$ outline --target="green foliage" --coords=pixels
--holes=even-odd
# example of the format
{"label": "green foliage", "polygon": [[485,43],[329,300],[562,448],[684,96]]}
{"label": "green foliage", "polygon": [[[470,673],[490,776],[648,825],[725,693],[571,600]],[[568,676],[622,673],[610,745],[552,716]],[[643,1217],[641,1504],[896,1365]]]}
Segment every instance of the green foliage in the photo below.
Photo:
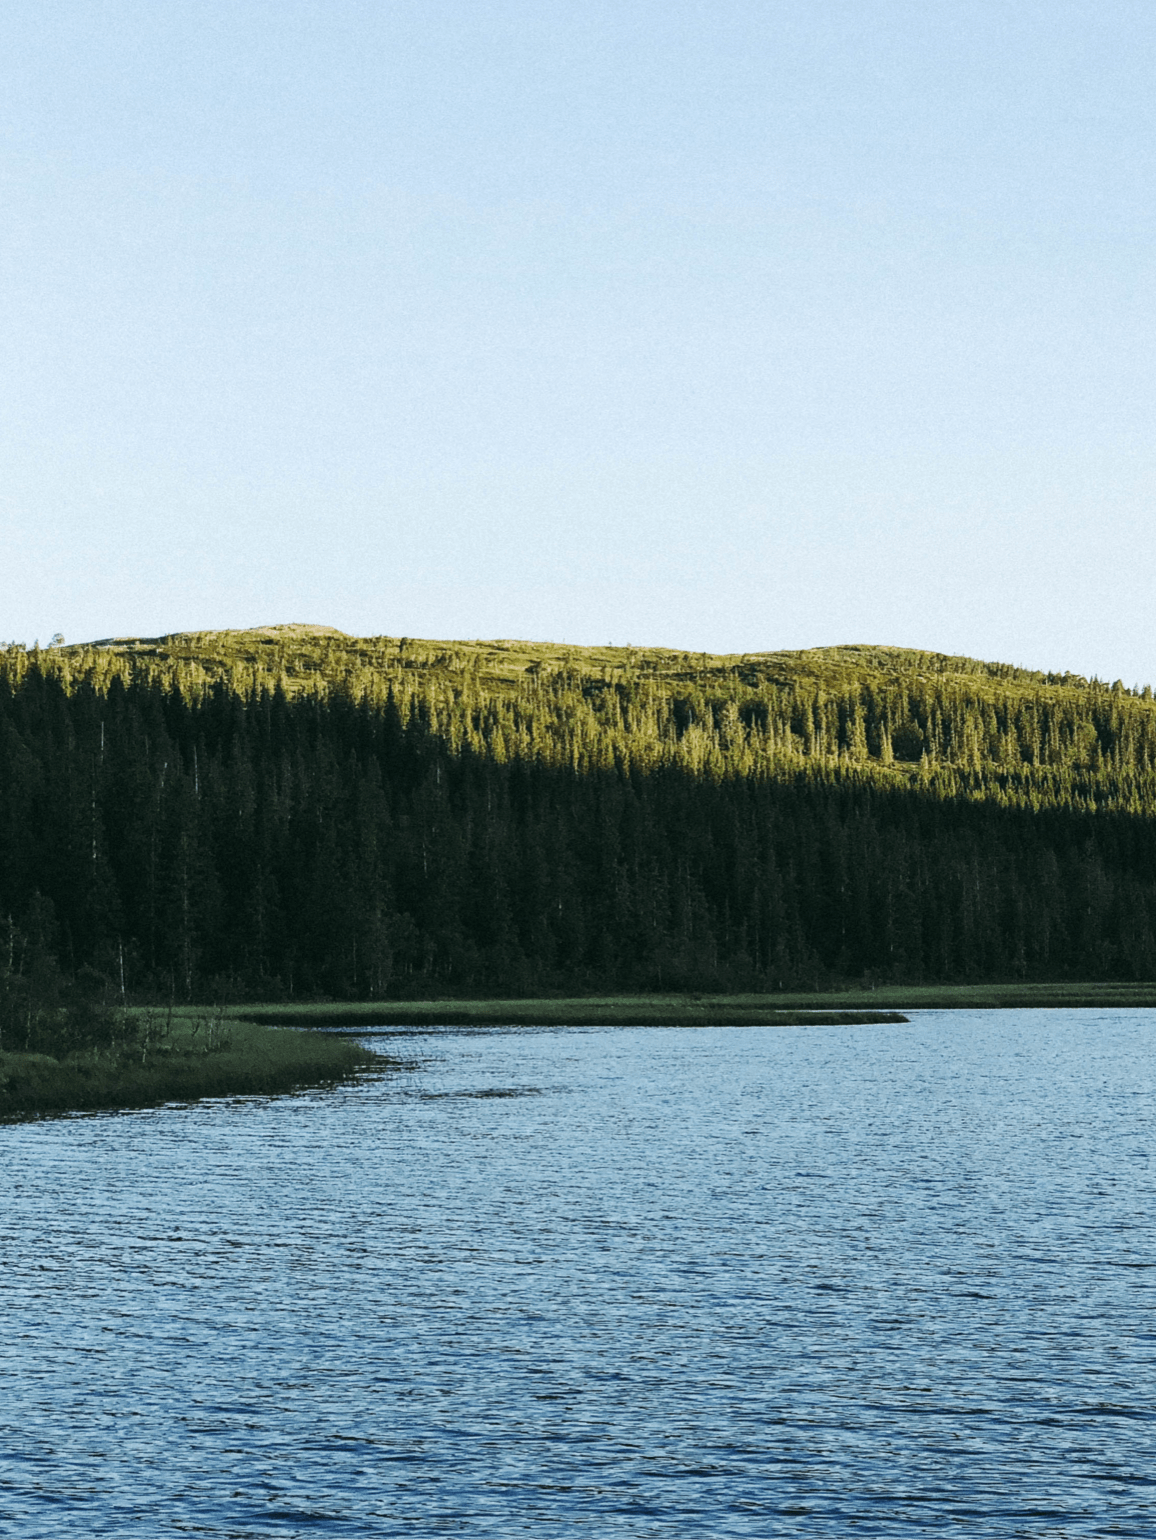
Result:
{"label": "green foliage", "polygon": [[352,1042],[308,1032],[287,1031],[227,1020],[221,1012],[190,1014],[129,1010],[125,1040],[96,1050],[88,1046],[57,1056],[32,1052],[0,1052],[0,1121],[12,1121],[55,1113],[139,1107],[210,1097],[275,1094],[320,1084],[330,1084],[366,1071],[385,1068],[389,1061]]}
{"label": "green foliage", "polygon": [[400,723],[418,722],[450,752],[577,770],[676,768],[706,778],[776,776],[792,766],[850,771],[880,786],[918,782],[937,797],[990,801],[1002,806],[1097,808],[1150,812],[1156,800],[1156,708],[1149,689],[1134,691],[1068,674],[1043,674],[959,657],[902,649],[847,647],[721,657],[657,649],[565,648],[514,642],[446,643],[387,638],[355,639],[327,628],[284,626],[55,648],[34,654],[15,647],[0,654],[0,677],[14,687],[33,670],[59,681],[70,694],[84,688],[105,696],[115,682],[176,690],[187,703],[202,703],[218,692],[245,701],[281,693],[286,699],[355,704],[396,713]]}

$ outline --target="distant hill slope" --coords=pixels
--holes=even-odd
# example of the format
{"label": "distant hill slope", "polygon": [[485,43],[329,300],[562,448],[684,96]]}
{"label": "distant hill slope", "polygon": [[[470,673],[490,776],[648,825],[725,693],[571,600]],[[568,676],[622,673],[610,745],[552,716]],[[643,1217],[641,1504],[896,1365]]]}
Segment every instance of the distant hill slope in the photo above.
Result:
{"label": "distant hill slope", "polygon": [[589,769],[673,766],[708,777],[780,775],[791,769],[865,777],[886,785],[918,784],[933,795],[1032,807],[1113,808],[1146,814],[1156,809],[1156,707],[1150,690],[925,651],[863,645],[725,656],[655,648],[579,647],[517,641],[436,641],[392,637],[354,638],[326,626],[272,625],[247,630],[179,633],[157,638],[120,638],[32,653],[13,648],[0,655],[0,671],[14,682],[33,665],[72,689],[89,686],[104,694],[115,681],[176,688],[191,702],[216,688],[246,699],[279,690],[287,699],[341,699],[380,709],[389,703],[407,720],[415,712],[452,752]]}
{"label": "distant hill slope", "polygon": [[290,693],[354,680],[366,684],[366,674],[387,676],[402,670],[427,669],[474,673],[491,682],[508,684],[547,671],[565,671],[592,678],[648,678],[676,683],[711,683],[741,678],[746,685],[786,685],[805,680],[832,690],[862,683],[922,679],[994,680],[1027,688],[1104,689],[1103,684],[1070,674],[1045,673],[954,655],[883,646],[845,645],[800,650],[722,655],[657,648],[574,646],[513,640],[445,641],[390,637],[355,638],[327,625],[285,624],[234,630],[176,633],[154,638],[113,638],[52,650],[81,672],[101,671],[93,649],[131,661],[135,670],[205,682],[222,678],[240,687],[281,683]]}

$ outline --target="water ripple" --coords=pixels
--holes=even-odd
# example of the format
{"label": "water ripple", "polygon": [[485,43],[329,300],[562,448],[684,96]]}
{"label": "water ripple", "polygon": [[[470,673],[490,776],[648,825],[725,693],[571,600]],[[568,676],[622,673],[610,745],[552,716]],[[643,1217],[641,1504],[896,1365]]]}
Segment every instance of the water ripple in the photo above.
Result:
{"label": "water ripple", "polygon": [[1156,1529],[1152,1466],[1154,1357],[1152,1012],[925,1013],[905,1028],[434,1033],[412,1039],[421,1070],[328,1093],[3,1128],[0,1530],[11,1537],[94,1536],[847,1536],[1150,1536]]}

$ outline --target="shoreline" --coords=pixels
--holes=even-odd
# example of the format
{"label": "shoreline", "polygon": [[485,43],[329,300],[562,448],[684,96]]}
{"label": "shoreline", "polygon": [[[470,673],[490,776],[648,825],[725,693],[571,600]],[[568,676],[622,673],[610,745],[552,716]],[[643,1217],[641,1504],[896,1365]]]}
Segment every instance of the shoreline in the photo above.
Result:
{"label": "shoreline", "polygon": [[261,1003],[230,1007],[231,1018],[267,1025],[312,1027],[319,1030],[456,1026],[750,1026],[902,1024],[911,1010],[1106,1008],[1156,1008],[1156,983],[1012,983],[1008,984],[886,986],[871,989],[763,994],[652,994],[549,997],[451,998],[341,1002]]}
{"label": "shoreline", "polygon": [[295,1006],[256,1006],[235,1008],[236,1019],[267,1025],[309,1027],[319,1032],[393,1030],[408,1030],[443,1027],[566,1027],[633,1026],[666,1027],[833,1026],[905,1023],[908,1018],[897,1010],[768,1009],[763,1006],[748,1007],[738,1004],[646,1002],[637,999],[602,999],[590,1000],[490,1000],[482,1001],[360,1002]]}
{"label": "shoreline", "polygon": [[396,1062],[352,1041],[321,1033],[284,1029],[227,1019],[225,1039],[208,1049],[198,1037],[194,1012],[179,1013],[171,1038],[148,1053],[80,1053],[58,1058],[42,1053],[0,1052],[0,1123],[27,1122],[50,1116],[130,1110],[218,1098],[277,1095],[335,1085],[376,1069],[389,1070]]}
{"label": "shoreline", "polygon": [[22,1122],[48,1116],[136,1109],[234,1096],[280,1095],[342,1083],[365,1073],[396,1068],[398,1061],[351,1040],[354,1034],[385,1035],[443,1028],[532,1027],[811,1027],[908,1024],[912,1010],[1087,1009],[1156,1009],[1156,983],[1008,984],[887,986],[874,989],[769,995],[617,995],[249,1004],[215,1009],[217,1041],[204,1031],[208,1009],[183,1006],[171,1014],[169,1034],[145,1052],[72,1054],[58,1059],[45,1054],[0,1051],[0,1123]]}

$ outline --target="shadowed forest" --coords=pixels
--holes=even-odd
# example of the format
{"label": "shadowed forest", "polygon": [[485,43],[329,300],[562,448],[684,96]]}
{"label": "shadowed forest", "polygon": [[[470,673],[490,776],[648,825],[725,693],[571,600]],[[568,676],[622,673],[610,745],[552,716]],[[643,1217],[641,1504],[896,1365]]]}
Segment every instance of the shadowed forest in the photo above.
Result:
{"label": "shadowed forest", "polygon": [[860,646],[728,658],[654,650],[353,639],[323,628],[277,627],[0,652],[0,970],[9,1002],[79,985],[124,999],[368,999],[451,994],[661,990],[774,991],[847,984],[1018,979],[1150,979],[1156,973],[1156,712],[1150,691],[932,654]]}

